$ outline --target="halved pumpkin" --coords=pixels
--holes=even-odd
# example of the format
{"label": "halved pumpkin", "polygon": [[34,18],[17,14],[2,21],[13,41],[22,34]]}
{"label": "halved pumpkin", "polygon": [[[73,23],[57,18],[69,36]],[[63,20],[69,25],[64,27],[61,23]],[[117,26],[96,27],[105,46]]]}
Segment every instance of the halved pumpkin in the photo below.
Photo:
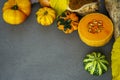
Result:
{"label": "halved pumpkin", "polygon": [[79,23],[78,28],[78,32],[80,37],[83,42],[90,46],[97,47],[103,46],[109,42],[112,36],[113,32],[113,24],[111,20],[106,16],[100,13],[93,13],[89,14],[82,18]]}

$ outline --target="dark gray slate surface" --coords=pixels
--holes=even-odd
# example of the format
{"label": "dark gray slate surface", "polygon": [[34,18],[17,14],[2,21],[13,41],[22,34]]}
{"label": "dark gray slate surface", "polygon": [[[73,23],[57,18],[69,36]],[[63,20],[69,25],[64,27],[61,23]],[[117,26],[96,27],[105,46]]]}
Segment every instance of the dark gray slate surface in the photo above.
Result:
{"label": "dark gray slate surface", "polygon": [[84,44],[79,38],[77,31],[69,35],[66,35],[62,32],[58,30],[56,26],[56,22],[49,27],[42,27],[41,25],[37,24],[36,19],[35,12],[40,8],[40,4],[36,4],[32,5],[32,10],[31,14],[28,18],[23,24],[15,26],[10,25],[4,22],[2,18],[2,7],[4,3],[7,0],[0,0],[0,80],[111,80],[111,70],[110,65],[107,72],[101,76],[98,77],[89,75],[84,69],[82,61],[85,55],[90,52],[93,51],[100,51],[106,55],[107,59],[110,63],[110,59],[111,53],[110,53],[112,46],[114,40],[112,39],[108,44],[103,47],[96,48],[90,47]]}

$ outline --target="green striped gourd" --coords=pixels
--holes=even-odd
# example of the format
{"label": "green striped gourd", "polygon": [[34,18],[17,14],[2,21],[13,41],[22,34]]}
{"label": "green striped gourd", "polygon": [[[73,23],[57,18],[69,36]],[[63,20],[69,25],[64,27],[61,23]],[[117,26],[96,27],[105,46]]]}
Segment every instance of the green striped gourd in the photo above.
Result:
{"label": "green striped gourd", "polygon": [[86,55],[86,56],[83,61],[85,70],[89,72],[91,75],[98,75],[96,76],[101,75],[108,70],[108,61],[106,60],[104,55],[103,55],[99,52],[93,52],[91,53]]}

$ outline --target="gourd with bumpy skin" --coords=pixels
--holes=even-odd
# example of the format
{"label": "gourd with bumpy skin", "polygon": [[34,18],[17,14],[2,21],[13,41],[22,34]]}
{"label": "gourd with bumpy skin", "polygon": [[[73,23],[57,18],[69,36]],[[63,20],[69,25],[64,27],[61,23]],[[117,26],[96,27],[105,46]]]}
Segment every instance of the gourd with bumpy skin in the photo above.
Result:
{"label": "gourd with bumpy skin", "polygon": [[91,75],[95,75],[100,76],[101,75],[108,70],[108,61],[106,60],[104,55],[103,55],[99,52],[93,52],[88,54],[87,54],[83,61],[85,70],[89,72]]}
{"label": "gourd with bumpy skin", "polygon": [[10,24],[15,24],[13,25],[19,24],[25,21],[28,16],[30,15],[31,9],[31,2],[28,0],[9,0],[6,2],[5,3],[2,9],[3,11],[3,17],[4,21]]}
{"label": "gourd with bumpy skin", "polygon": [[37,18],[37,22],[42,25],[44,26],[48,26],[52,24],[54,21],[56,17],[56,13],[55,12],[52,8],[44,7],[42,8],[41,8],[36,12]]}
{"label": "gourd with bumpy skin", "polygon": [[93,13],[89,14],[82,18],[79,23],[78,28],[78,32],[81,40],[86,44],[93,47],[98,47],[103,46],[109,42],[112,37],[113,33],[113,24],[111,20],[106,16],[100,13]]}
{"label": "gourd with bumpy skin", "polygon": [[111,55],[112,66],[111,64],[112,72],[112,80],[120,80],[120,37],[119,37],[117,38],[116,38],[115,42],[114,42],[111,54],[112,56]]}
{"label": "gourd with bumpy skin", "polygon": [[58,18],[57,23],[58,29],[63,31],[65,34],[69,34],[78,29],[79,18],[76,13],[68,11],[66,11],[62,13]]}

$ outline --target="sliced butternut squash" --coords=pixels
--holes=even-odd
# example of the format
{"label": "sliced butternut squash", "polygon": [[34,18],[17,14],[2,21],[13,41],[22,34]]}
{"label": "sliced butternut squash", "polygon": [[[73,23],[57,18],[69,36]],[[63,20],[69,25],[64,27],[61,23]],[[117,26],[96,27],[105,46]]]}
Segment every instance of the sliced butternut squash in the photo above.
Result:
{"label": "sliced butternut squash", "polygon": [[78,32],[80,37],[83,42],[90,46],[97,47],[103,46],[109,42],[112,36],[113,32],[113,24],[111,20],[106,16],[104,14],[98,13],[92,13],[90,14],[89,14],[83,17],[80,21],[78,27]]}

